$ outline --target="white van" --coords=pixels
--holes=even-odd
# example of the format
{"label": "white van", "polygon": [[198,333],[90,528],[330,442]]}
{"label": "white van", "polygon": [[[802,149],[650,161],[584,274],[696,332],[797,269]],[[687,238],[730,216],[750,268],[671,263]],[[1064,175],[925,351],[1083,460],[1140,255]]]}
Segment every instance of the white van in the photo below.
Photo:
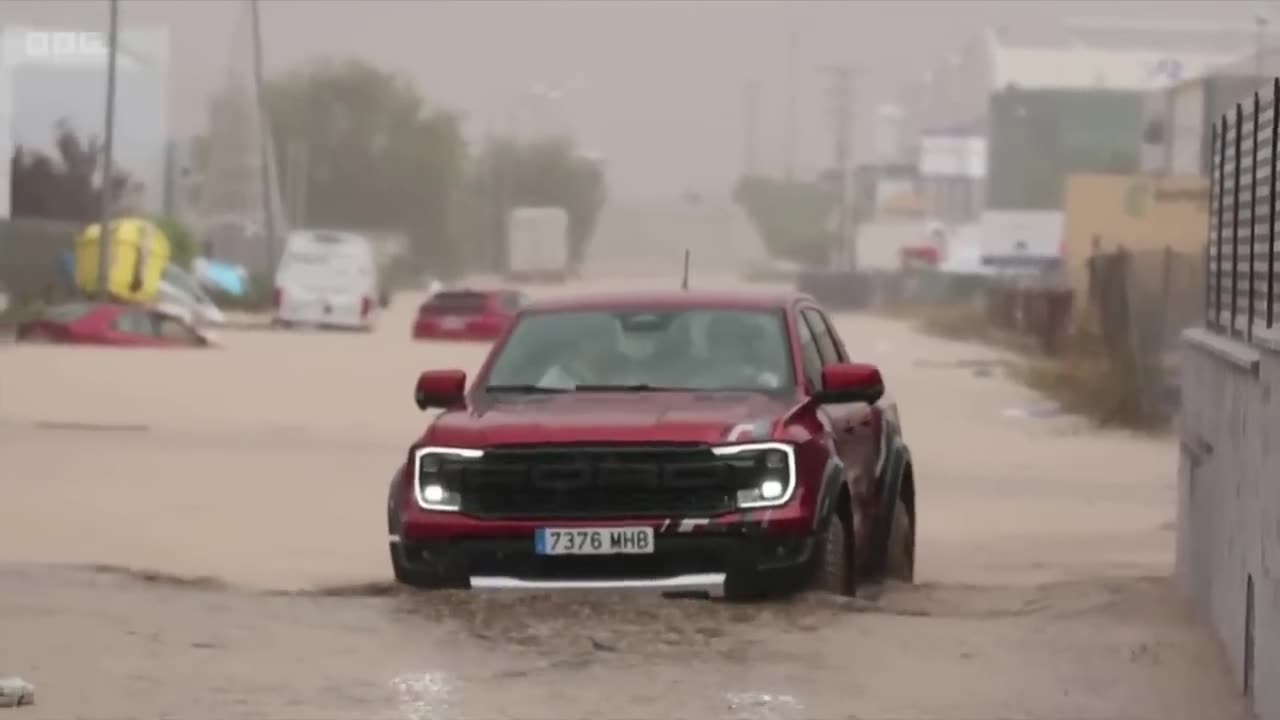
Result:
{"label": "white van", "polygon": [[320,230],[297,230],[289,233],[275,280],[275,323],[284,326],[301,325],[369,330],[373,328],[379,298],[377,255],[371,241],[358,234],[342,231]]}
{"label": "white van", "polygon": [[514,282],[563,282],[567,276],[569,263],[568,216],[565,210],[559,207],[516,207],[509,214],[507,279]]}

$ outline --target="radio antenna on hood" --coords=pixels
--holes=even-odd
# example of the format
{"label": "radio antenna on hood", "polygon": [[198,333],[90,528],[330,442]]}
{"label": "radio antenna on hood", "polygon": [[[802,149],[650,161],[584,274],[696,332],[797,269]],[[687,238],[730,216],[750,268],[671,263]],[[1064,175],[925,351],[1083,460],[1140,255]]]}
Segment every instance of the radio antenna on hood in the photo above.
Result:
{"label": "radio antenna on hood", "polygon": [[683,277],[682,280],[681,289],[685,291],[689,289],[690,251],[689,249],[686,249],[684,255]]}

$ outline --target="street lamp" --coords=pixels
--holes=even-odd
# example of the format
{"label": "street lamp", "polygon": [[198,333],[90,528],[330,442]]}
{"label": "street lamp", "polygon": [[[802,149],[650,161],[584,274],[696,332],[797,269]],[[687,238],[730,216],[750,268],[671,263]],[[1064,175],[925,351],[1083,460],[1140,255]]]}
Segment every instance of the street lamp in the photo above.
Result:
{"label": "street lamp", "polygon": [[118,22],[119,0],[110,0],[107,51],[107,84],[105,108],[103,154],[103,176],[100,193],[99,271],[98,294],[105,300],[109,294],[108,284],[109,274],[110,246],[111,192],[113,168],[113,145],[118,37]]}

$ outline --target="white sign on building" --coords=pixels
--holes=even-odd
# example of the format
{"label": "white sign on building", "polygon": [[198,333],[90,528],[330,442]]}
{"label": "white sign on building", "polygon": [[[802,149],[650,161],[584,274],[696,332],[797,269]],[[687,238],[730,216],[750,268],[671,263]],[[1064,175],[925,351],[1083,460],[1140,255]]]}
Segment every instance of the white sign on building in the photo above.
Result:
{"label": "white sign on building", "polygon": [[923,136],[920,143],[919,172],[922,177],[956,177],[978,179],[986,177],[987,155],[987,147],[986,138],[979,136]]}

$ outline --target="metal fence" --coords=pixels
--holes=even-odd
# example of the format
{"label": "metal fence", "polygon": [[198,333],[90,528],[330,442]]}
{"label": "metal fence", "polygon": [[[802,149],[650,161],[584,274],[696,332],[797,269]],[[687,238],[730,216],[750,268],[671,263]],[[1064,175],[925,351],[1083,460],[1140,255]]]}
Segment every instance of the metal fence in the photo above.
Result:
{"label": "metal fence", "polygon": [[1213,152],[1205,299],[1205,323],[1211,329],[1251,341],[1256,330],[1275,328],[1280,321],[1277,294],[1280,289],[1280,263],[1277,258],[1277,142],[1280,137],[1280,115],[1276,110],[1280,94],[1280,78],[1264,92],[1255,93],[1252,99],[1238,104],[1214,125],[1212,133]]}

